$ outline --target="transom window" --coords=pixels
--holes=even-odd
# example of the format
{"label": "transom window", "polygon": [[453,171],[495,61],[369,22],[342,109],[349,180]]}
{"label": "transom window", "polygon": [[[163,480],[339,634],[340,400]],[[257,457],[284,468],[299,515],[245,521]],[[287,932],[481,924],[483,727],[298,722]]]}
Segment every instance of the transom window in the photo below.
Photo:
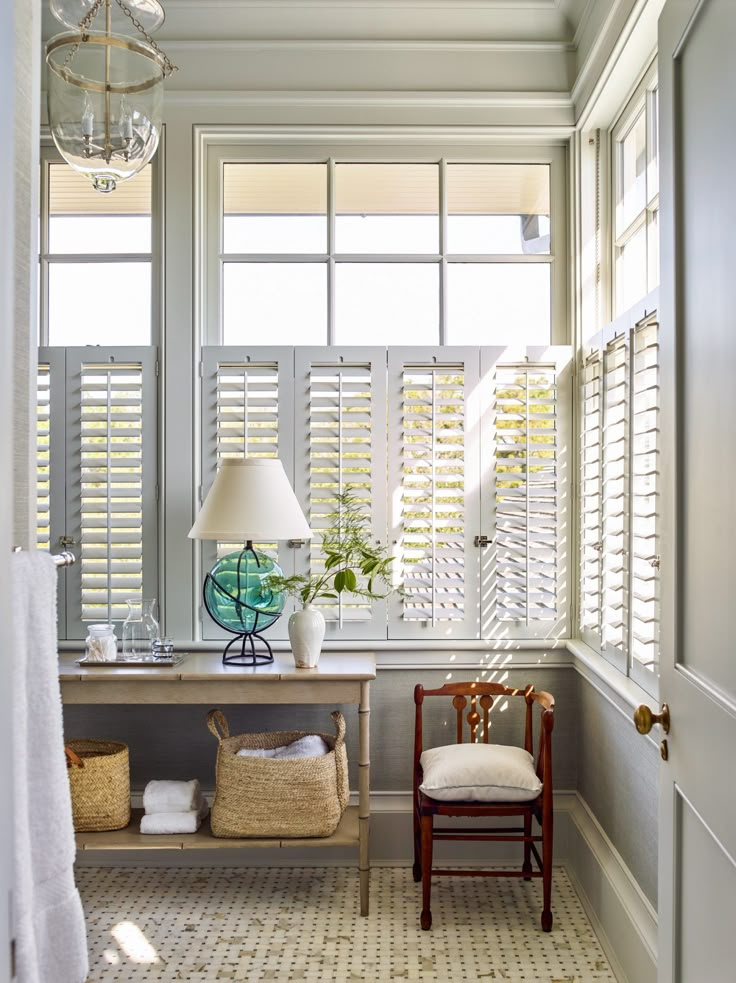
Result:
{"label": "transom window", "polygon": [[658,93],[656,67],[652,66],[622,114],[612,133],[613,161],[614,310],[616,316],[629,309],[659,284],[659,190],[658,167]]}
{"label": "transom window", "polygon": [[555,238],[551,213],[551,168],[549,163],[421,161],[236,161],[224,156],[218,161],[221,184],[219,224],[210,234],[217,237],[217,287],[213,282],[205,336],[211,343],[309,345],[549,344],[552,339],[552,305]]}

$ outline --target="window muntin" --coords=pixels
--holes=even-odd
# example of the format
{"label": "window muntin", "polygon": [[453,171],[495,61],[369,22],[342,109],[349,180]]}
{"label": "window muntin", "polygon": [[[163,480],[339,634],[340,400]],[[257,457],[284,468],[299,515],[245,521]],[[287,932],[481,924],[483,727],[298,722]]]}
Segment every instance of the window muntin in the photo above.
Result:
{"label": "window muntin", "polygon": [[614,311],[617,316],[630,308],[659,284],[658,213],[659,204],[658,153],[658,93],[656,77],[656,66],[652,66],[622,114],[612,133],[613,168],[613,259]]}
{"label": "window muntin", "polygon": [[41,315],[40,334],[42,343],[63,346],[85,345],[146,345],[151,343],[152,327],[152,165],[148,165],[134,181],[123,183],[114,195],[99,195],[85,178],[64,164],[46,159],[42,172],[43,219],[41,225]]}
{"label": "window muntin", "polygon": [[[213,147],[209,159],[221,183],[207,200],[220,210],[218,223],[208,228],[210,276],[206,308],[209,314],[205,336],[210,343],[259,344],[266,340],[287,344],[361,344],[550,343],[553,333],[564,334],[568,328],[558,319],[564,308],[564,278],[555,272],[551,233],[552,209],[552,168],[549,163],[424,161],[316,160],[288,163],[254,159],[241,161],[228,149]],[[286,284],[296,264],[323,268],[326,286],[324,307],[284,287],[262,317],[251,317],[245,293],[259,295],[243,285],[259,278],[258,270],[246,271],[247,264],[279,265],[292,267],[282,273]],[[237,237],[235,223],[262,223],[252,235]],[[309,328],[301,334],[295,326],[303,305]],[[463,279],[470,281],[477,297],[472,301],[465,295]],[[560,228],[554,242],[564,249],[564,234]],[[307,219],[319,233],[304,232]],[[276,281],[282,278],[276,270],[265,275]],[[272,192],[273,187],[285,188],[282,198]],[[267,236],[263,231],[263,222],[273,227]],[[268,339],[259,324],[268,324]],[[395,286],[403,279],[409,290]],[[316,272],[304,275],[317,282]]]}

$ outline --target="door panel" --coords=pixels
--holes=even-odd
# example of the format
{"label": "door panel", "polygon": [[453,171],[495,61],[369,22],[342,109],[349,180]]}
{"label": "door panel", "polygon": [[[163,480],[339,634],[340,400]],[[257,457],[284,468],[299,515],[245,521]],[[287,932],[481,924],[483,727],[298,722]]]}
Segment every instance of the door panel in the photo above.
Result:
{"label": "door panel", "polygon": [[730,904],[712,905],[702,903],[708,898],[725,899],[736,897],[736,867],[690,803],[677,792],[676,813],[677,817],[679,854],[677,863],[678,875],[677,893],[679,900],[678,922],[680,929],[676,936],[676,953],[682,979],[707,981],[714,983],[733,979],[732,953],[733,949],[733,908]]}
{"label": "door panel", "polygon": [[669,758],[660,771],[659,983],[720,983],[732,980],[733,907],[736,902],[736,791],[730,779],[736,735],[736,664],[731,643],[736,570],[733,557],[736,472],[736,339],[733,284],[736,267],[736,193],[732,173],[736,135],[731,121],[736,72],[730,48],[736,32],[736,5],[730,0],[667,0],[659,26],[661,237],[663,496],[661,695],[670,706]]}

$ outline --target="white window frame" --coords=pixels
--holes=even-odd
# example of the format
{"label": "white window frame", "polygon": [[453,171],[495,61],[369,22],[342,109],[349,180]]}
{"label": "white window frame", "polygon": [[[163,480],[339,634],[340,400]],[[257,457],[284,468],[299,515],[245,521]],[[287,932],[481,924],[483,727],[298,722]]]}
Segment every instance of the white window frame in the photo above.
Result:
{"label": "white window frame", "polygon": [[[658,279],[652,266],[652,246],[659,231],[653,229],[655,215],[659,208],[657,104],[658,79],[656,59],[652,63],[611,129],[610,135],[611,157],[611,198],[609,211],[611,230],[611,308],[615,318],[626,313],[619,301],[619,285],[617,281],[617,261],[619,254],[642,227],[646,227],[646,259],[647,271],[645,296],[658,287]],[[616,207],[622,180],[622,143],[643,112],[645,114],[646,136],[645,201],[644,206],[623,230],[617,234]],[[636,303],[645,298],[634,298]]]}

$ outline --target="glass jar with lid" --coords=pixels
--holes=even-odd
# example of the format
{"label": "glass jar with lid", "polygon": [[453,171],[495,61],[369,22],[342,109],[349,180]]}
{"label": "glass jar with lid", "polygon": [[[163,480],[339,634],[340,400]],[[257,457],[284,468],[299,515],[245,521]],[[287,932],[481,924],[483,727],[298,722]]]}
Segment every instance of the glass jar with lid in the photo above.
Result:
{"label": "glass jar with lid", "polygon": [[111,662],[117,660],[117,638],[114,624],[105,623],[88,625],[88,634],[86,640],[86,660],[90,662]]}

